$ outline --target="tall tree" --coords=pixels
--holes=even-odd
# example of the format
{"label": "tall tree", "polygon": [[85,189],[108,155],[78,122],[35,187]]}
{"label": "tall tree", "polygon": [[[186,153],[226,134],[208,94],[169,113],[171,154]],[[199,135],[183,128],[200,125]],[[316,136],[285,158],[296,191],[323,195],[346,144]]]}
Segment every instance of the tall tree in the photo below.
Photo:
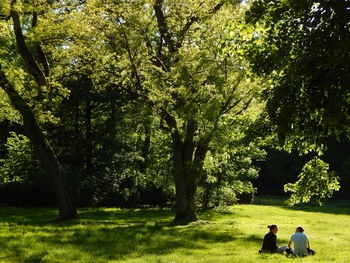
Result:
{"label": "tall tree", "polygon": [[[255,76],[263,77],[267,84],[264,92],[267,103],[267,108],[268,117],[264,119],[278,131],[280,141],[284,147],[293,148],[305,153],[311,152],[315,155],[320,155],[325,146],[325,138],[334,135],[341,139],[341,135],[349,136],[350,121],[349,117],[350,105],[349,96],[350,72],[350,50],[348,44],[350,40],[350,2],[345,0],[333,1],[324,0],[318,1],[297,1],[287,0],[277,1],[257,0],[252,2],[245,14],[245,23],[241,24],[246,33],[243,37],[230,38],[230,41],[241,43],[241,52],[247,60],[250,68]],[[331,173],[327,173],[328,166],[316,157],[305,165],[297,183],[293,185],[286,185],[285,189],[295,192],[292,197],[291,203],[308,200],[313,193],[321,198],[331,195],[334,190],[338,190],[337,178]],[[317,184],[309,184],[313,180],[317,180]]]}
{"label": "tall tree", "polygon": [[[37,26],[38,22],[39,10],[43,11],[48,6],[32,6],[28,4],[13,0],[6,8],[2,7],[1,11],[5,13],[0,14],[4,19],[1,24],[2,29],[6,29],[4,35],[8,41],[5,46],[1,46],[0,75],[0,87],[5,91],[9,98],[13,107],[21,114],[25,132],[37,151],[43,167],[48,174],[52,175],[59,208],[59,219],[68,219],[75,218],[77,214],[70,195],[70,192],[65,180],[65,171],[48,141],[41,127],[40,127],[36,110],[45,105],[44,101],[48,99],[45,93],[50,93],[52,87],[50,67],[39,40],[34,38],[29,45],[24,33],[32,32]],[[14,71],[23,75],[21,76],[13,76]],[[3,56],[6,48],[9,56]],[[14,63],[11,58],[16,58]],[[13,47],[14,43],[16,47],[15,51]],[[14,67],[20,67],[15,70]]]}
{"label": "tall tree", "polygon": [[158,0],[154,1],[139,1],[108,2],[102,7],[100,1],[90,2],[92,13],[100,15],[94,25],[103,27],[109,43],[119,42],[124,51],[119,61],[119,67],[123,61],[124,80],[121,84],[130,92],[136,94],[159,116],[161,128],[171,136],[172,144],[173,169],[176,192],[176,213],[175,222],[188,222],[197,220],[195,209],[195,194],[203,169],[203,164],[210,145],[214,136],[220,136],[221,131],[229,128],[232,124],[231,120],[242,114],[256,114],[258,110],[253,102],[260,89],[253,83],[249,83],[245,81],[243,72],[233,59],[226,54],[221,53],[221,36],[223,32],[223,26],[230,18],[233,12],[237,11],[237,3],[233,1],[173,1]]}

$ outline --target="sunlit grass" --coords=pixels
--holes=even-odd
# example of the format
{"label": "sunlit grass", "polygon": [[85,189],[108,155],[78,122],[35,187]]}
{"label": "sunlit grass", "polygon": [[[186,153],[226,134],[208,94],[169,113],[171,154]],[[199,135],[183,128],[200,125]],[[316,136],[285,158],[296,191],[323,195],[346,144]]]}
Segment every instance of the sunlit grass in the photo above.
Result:
{"label": "sunlit grass", "polygon": [[[79,211],[80,219],[67,222],[56,222],[56,209],[40,208],[0,208],[0,262],[111,262],[162,263],[217,262],[221,263],[236,262],[242,263],[275,262],[325,262],[331,262],[342,263],[349,262],[347,247],[350,242],[350,204],[346,202],[332,202],[324,207],[306,206],[291,209],[284,206],[281,199],[271,198],[257,200],[258,205],[240,205],[234,206],[224,211],[211,211],[198,213],[202,221],[185,226],[173,226],[169,225],[174,215],[172,211],[167,209],[150,209],[146,210],[132,209],[127,210],[113,209],[83,209]],[[256,252],[260,249],[263,235],[267,232],[266,225],[275,223],[279,225],[278,239],[280,246],[287,243],[296,226],[303,225],[306,233],[310,236],[311,247],[317,252],[316,256],[296,259],[289,258],[279,255],[260,255]],[[271,206],[277,203],[281,206]]]}

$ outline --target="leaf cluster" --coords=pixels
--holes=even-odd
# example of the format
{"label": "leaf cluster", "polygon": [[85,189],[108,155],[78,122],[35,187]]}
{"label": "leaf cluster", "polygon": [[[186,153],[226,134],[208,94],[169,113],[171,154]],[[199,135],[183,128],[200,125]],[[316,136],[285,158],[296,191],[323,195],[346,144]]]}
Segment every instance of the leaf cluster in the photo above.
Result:
{"label": "leaf cluster", "polygon": [[296,143],[304,140],[318,144],[318,139],[323,136],[338,135],[343,132],[348,133],[349,127],[349,58],[350,54],[348,46],[350,38],[349,29],[350,10],[348,1],[273,1],[257,0],[252,3],[245,15],[245,27],[250,33],[250,38],[244,40],[243,53],[254,73],[265,78],[268,84],[265,90],[265,97],[267,101],[267,110],[273,124],[277,125],[281,140],[296,135],[303,138],[295,139]]}
{"label": "leaf cluster", "polygon": [[318,158],[315,157],[303,166],[302,172],[298,176],[298,180],[295,184],[290,183],[285,185],[284,188],[285,192],[292,192],[292,195],[290,196],[289,203],[291,206],[296,204],[309,202],[313,197],[321,205],[324,199],[332,197],[334,191],[340,190],[339,179],[333,171],[329,172],[328,173],[329,165]]}

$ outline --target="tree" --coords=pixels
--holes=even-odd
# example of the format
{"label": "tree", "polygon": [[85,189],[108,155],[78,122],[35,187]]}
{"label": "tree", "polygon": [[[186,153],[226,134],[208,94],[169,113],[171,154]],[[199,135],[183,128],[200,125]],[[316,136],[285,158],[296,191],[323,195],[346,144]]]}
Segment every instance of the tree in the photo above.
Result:
{"label": "tree", "polygon": [[256,115],[259,110],[259,105],[255,99],[259,91],[259,87],[253,83],[245,82],[244,73],[233,59],[222,51],[221,44],[223,30],[222,26],[229,20],[232,12],[237,11],[237,1],[194,1],[190,2],[157,0],[155,1],[142,1],[104,2],[103,7],[99,1],[90,2],[90,13],[96,16],[93,24],[104,29],[111,50],[109,55],[121,51],[114,49],[113,44],[120,43],[117,47],[122,46],[124,51],[119,58],[118,66],[123,69],[122,76],[118,83],[128,91],[135,94],[158,116],[161,129],[170,135],[176,193],[176,216],[174,221],[187,223],[198,219],[195,212],[195,195],[203,170],[203,164],[207,153],[215,136],[220,137],[220,133],[230,128],[233,119],[243,114]]}
{"label": "tree", "polygon": [[318,1],[294,1],[290,0],[276,1],[254,0],[246,13],[245,19],[248,24],[255,25],[251,32],[251,38],[246,43],[244,53],[254,73],[268,79],[269,85],[265,92],[269,117],[273,124],[277,126],[281,138],[295,138],[295,145],[300,144],[300,141],[319,144],[322,137],[330,135],[338,136],[342,133],[349,134],[349,110],[350,56],[348,45],[350,38],[350,6],[347,0],[331,1],[326,0]]}
{"label": "tree", "polygon": [[[75,218],[77,214],[71,198],[69,188],[65,180],[65,171],[48,141],[42,129],[39,124],[37,111],[42,107],[46,107],[50,104],[44,102],[53,100],[49,97],[52,95],[51,90],[54,86],[50,67],[40,39],[35,38],[35,34],[31,35],[38,25],[39,11],[43,12],[49,5],[29,4],[14,0],[7,5],[2,6],[1,10],[1,15],[4,19],[1,23],[5,40],[2,40],[4,44],[1,48],[0,69],[0,87],[5,91],[9,98],[13,107],[21,114],[24,128],[26,134],[36,149],[43,167],[48,174],[52,175],[59,207],[59,219],[68,219]],[[26,39],[25,33],[32,37],[30,45]],[[21,75],[13,74],[14,72]]]}
{"label": "tree", "polygon": [[[334,135],[340,138],[342,134],[349,136],[349,95],[350,65],[349,61],[350,51],[347,44],[350,39],[349,21],[350,17],[349,2],[345,0],[335,1],[294,1],[290,0],[274,1],[258,0],[252,2],[245,14],[245,23],[240,24],[246,33],[243,37],[232,38],[228,41],[237,41],[241,43],[241,52],[247,61],[254,77],[258,76],[265,79],[266,87],[264,95],[267,101],[266,109],[268,116],[265,120],[271,124],[278,133],[280,141],[284,147],[290,149],[294,148],[304,153],[311,152],[315,155],[320,155],[325,147],[325,138]],[[327,166],[315,157],[315,161],[311,161],[305,165],[297,183],[292,187],[288,184],[285,189],[294,190],[297,194],[292,194],[292,204],[300,197],[300,192],[308,193],[308,199],[312,192],[321,197],[328,196],[337,188],[336,178],[331,174],[325,177]],[[316,178],[320,181],[316,188],[308,182]],[[317,177],[317,171],[322,172]],[[324,184],[328,179],[330,184]],[[316,171],[311,172],[312,168]]]}

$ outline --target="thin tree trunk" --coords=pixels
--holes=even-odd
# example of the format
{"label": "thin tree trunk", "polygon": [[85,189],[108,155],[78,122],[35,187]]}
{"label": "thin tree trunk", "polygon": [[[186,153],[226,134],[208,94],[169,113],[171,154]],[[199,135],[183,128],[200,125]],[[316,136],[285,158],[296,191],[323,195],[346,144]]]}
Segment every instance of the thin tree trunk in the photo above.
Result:
{"label": "thin tree trunk", "polygon": [[148,165],[149,158],[148,156],[150,151],[151,141],[151,137],[149,131],[146,131],[147,134],[146,135],[145,139],[141,148],[141,154],[144,160],[140,166],[140,171],[141,173],[145,173],[147,169]]}
{"label": "thin tree trunk", "polygon": [[145,173],[148,167],[149,157],[150,150],[151,146],[151,130],[150,126],[151,126],[149,118],[146,118],[144,122],[145,134],[145,138],[143,142],[142,141],[141,152],[141,156],[142,156],[144,160],[141,164],[140,167],[140,171],[141,173]]}
{"label": "thin tree trunk", "polygon": [[208,210],[210,205],[210,201],[212,193],[212,187],[211,183],[206,182],[207,178],[207,176],[205,176],[204,180],[203,178],[205,188],[203,196],[204,195],[202,199],[202,204],[203,210]]}
{"label": "thin tree trunk", "polygon": [[219,174],[218,174],[216,186],[216,194],[215,203],[215,207],[218,207],[220,204],[220,195],[221,197],[220,190],[222,182],[222,177],[221,173]]}
{"label": "thin tree trunk", "polygon": [[79,99],[77,99],[72,102],[75,104],[74,113],[74,152],[77,156],[80,151],[79,144],[79,139],[78,141],[79,135],[79,116],[80,106]]}
{"label": "thin tree trunk", "polygon": [[92,170],[92,139],[91,132],[92,128],[91,123],[91,117],[92,107],[91,102],[88,98],[86,101],[85,114],[85,136],[86,154],[85,173],[86,178],[90,177]]}

